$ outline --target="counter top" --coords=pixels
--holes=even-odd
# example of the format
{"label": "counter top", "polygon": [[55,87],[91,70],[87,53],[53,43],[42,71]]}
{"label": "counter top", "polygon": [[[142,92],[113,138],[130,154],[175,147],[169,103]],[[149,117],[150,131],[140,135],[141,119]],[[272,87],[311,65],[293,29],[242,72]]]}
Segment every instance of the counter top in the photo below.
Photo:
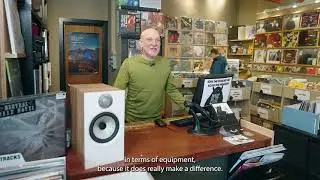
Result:
{"label": "counter top", "polygon": [[[250,134],[252,139],[256,140],[247,144],[233,145],[222,139],[222,135],[218,134],[213,136],[196,136],[188,133],[187,129],[191,127],[177,127],[169,124],[167,127],[156,127],[152,124],[146,124],[144,125],[130,125],[126,127],[125,134],[125,158],[152,158],[157,157],[170,158],[175,157],[193,158],[197,161],[216,157],[263,147],[269,146],[271,142],[271,138],[262,135],[252,131],[245,129],[246,134]],[[114,172],[98,171],[98,168],[93,168],[85,170],[78,154],[71,149],[67,153],[67,173],[68,179],[80,179],[106,175]],[[170,164],[162,163],[157,162],[157,163],[148,162],[130,163],[124,161],[101,166],[107,167],[128,166],[170,166]]]}

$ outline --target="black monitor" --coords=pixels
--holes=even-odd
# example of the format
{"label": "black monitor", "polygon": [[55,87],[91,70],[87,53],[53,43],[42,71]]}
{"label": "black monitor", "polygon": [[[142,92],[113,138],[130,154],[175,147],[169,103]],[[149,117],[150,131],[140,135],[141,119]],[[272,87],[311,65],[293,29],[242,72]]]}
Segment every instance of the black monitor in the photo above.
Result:
{"label": "black monitor", "polygon": [[201,76],[198,80],[197,85],[195,91],[192,101],[192,103],[198,104],[202,107],[204,107],[213,104],[222,103],[226,103],[229,97],[233,75],[234,74],[207,74],[209,75]]}

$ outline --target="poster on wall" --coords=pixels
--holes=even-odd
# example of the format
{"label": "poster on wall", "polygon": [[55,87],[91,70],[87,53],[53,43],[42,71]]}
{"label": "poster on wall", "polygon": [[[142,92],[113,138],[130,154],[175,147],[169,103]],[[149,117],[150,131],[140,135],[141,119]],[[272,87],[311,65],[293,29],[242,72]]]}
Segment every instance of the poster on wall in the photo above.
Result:
{"label": "poster on wall", "polygon": [[91,33],[73,32],[69,32],[68,49],[68,57],[69,73],[72,74],[78,74],[76,75],[87,74],[98,73],[98,65],[99,43],[99,35],[96,33]]}
{"label": "poster on wall", "polygon": [[201,99],[200,106],[207,106],[207,105],[220,103],[227,102],[229,95],[231,86],[232,78],[233,77],[225,77],[227,78],[210,79],[206,79],[204,83],[204,87]]}
{"label": "poster on wall", "polygon": [[140,7],[151,8],[157,9],[161,9],[161,0],[140,0]]}

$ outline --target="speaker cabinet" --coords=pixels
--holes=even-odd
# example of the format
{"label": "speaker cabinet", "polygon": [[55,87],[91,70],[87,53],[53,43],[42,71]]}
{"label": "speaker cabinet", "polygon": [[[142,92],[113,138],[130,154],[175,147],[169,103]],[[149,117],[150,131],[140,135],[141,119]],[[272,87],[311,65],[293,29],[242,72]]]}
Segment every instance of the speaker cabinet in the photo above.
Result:
{"label": "speaker cabinet", "polygon": [[125,106],[125,91],[103,84],[79,84],[70,86],[71,109],[72,123],[71,135],[72,148],[81,154],[85,169],[124,160],[124,128]]}

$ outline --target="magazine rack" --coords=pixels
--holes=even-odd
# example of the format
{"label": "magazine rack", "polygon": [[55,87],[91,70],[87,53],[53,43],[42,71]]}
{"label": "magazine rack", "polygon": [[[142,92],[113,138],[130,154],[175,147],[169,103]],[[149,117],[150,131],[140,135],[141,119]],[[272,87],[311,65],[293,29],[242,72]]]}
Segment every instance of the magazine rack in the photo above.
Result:
{"label": "magazine rack", "polygon": [[287,175],[281,171],[281,169],[283,162],[284,161],[280,160],[279,161],[272,163],[255,167],[250,168],[242,171],[238,173],[234,173],[229,176],[228,180],[256,180],[258,176],[260,180],[273,180],[283,178]]}

